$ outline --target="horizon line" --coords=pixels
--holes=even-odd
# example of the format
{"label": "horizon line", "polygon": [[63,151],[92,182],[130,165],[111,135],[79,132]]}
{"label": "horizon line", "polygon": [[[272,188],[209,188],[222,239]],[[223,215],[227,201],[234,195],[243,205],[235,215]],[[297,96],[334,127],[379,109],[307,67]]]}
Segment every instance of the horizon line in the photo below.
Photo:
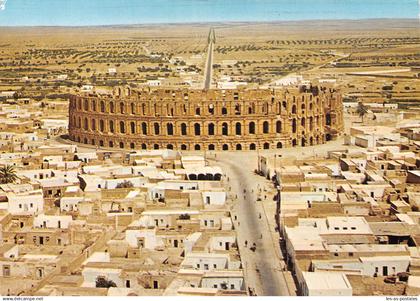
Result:
{"label": "horizon line", "polygon": [[228,23],[239,24],[244,23],[253,24],[276,23],[310,22],[331,21],[377,21],[384,20],[382,21],[401,20],[413,21],[415,20],[419,21],[420,26],[420,18],[403,18],[383,17],[381,18],[356,18],[320,19],[307,19],[285,20],[275,20],[245,21],[238,20],[214,21],[206,21],[176,22],[156,22],[134,23],[118,23],[112,24],[74,25],[0,25],[0,28],[17,28],[40,27],[48,27],[61,28],[66,27],[70,28],[91,27],[112,27],[137,26],[160,25],[182,25],[203,24],[201,25],[210,24],[223,24]]}

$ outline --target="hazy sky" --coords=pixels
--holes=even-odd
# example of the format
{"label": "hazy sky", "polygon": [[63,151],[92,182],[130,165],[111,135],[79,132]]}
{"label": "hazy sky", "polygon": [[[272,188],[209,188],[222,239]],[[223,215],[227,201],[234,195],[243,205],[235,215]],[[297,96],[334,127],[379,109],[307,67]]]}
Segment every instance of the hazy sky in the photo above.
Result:
{"label": "hazy sky", "polygon": [[308,20],[313,19],[354,19],[377,18],[417,18],[419,11],[417,0],[8,0],[0,13],[0,25],[5,26],[34,25],[57,25],[68,26],[91,25],[129,24],[156,23],[238,21]]}

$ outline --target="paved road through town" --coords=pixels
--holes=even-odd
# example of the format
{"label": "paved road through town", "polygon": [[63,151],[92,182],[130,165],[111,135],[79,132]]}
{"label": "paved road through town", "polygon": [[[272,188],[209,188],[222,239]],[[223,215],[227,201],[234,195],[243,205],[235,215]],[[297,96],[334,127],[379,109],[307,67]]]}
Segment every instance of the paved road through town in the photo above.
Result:
{"label": "paved road through town", "polygon": [[[257,165],[255,156],[254,160],[241,160],[242,156],[238,156],[235,154],[223,154],[216,158],[216,164],[222,167],[226,173],[226,177],[229,178],[228,185],[230,188],[230,193],[237,199],[236,206],[232,209],[232,214],[237,216],[236,224],[238,235],[238,245],[243,263],[248,287],[254,290],[257,295],[268,296],[286,296],[291,294],[287,285],[282,269],[283,263],[280,252],[276,252],[278,239],[274,242],[265,213],[260,202],[256,201],[258,193],[257,192],[266,182],[265,178],[255,175],[253,172]],[[254,253],[250,248],[255,243],[256,249]]]}
{"label": "paved road through town", "polygon": [[215,38],[215,34],[213,29],[211,29],[209,34],[208,43],[208,48],[207,57],[204,74],[204,89],[208,90],[209,89],[211,88],[212,81],[213,61],[213,57]]}

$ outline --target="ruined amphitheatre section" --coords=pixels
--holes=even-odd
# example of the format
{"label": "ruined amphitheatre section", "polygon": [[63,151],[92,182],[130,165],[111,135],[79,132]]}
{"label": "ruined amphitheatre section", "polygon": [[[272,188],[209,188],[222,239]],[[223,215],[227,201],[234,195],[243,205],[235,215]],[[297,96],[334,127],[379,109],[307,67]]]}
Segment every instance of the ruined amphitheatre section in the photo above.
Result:
{"label": "ruined amphitheatre section", "polygon": [[265,150],[322,144],[330,140],[336,139],[343,131],[343,120],[342,97],[338,91],[328,87],[316,86],[307,88],[267,89],[248,89],[228,90],[154,89],[132,90],[128,88],[118,88],[108,95],[88,94],[79,94],[71,97],[69,109],[69,136],[72,141],[99,147],[121,149],[172,149],[194,151],[230,151]]}

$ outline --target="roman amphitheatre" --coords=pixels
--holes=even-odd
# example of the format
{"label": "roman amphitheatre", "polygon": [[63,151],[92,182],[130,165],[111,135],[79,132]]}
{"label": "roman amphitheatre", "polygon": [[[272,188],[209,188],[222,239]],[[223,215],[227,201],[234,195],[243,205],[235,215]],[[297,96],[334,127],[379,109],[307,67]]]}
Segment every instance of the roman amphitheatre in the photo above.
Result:
{"label": "roman amphitheatre", "polygon": [[287,90],[174,90],[135,91],[118,89],[117,93],[101,97],[74,97],[70,103],[70,137],[73,141],[100,146],[136,149],[162,149],[160,148],[187,150],[248,150],[280,148],[301,145],[301,146],[319,144],[337,137],[343,129],[342,103],[340,94],[331,88],[321,87],[310,87],[309,91]]}

